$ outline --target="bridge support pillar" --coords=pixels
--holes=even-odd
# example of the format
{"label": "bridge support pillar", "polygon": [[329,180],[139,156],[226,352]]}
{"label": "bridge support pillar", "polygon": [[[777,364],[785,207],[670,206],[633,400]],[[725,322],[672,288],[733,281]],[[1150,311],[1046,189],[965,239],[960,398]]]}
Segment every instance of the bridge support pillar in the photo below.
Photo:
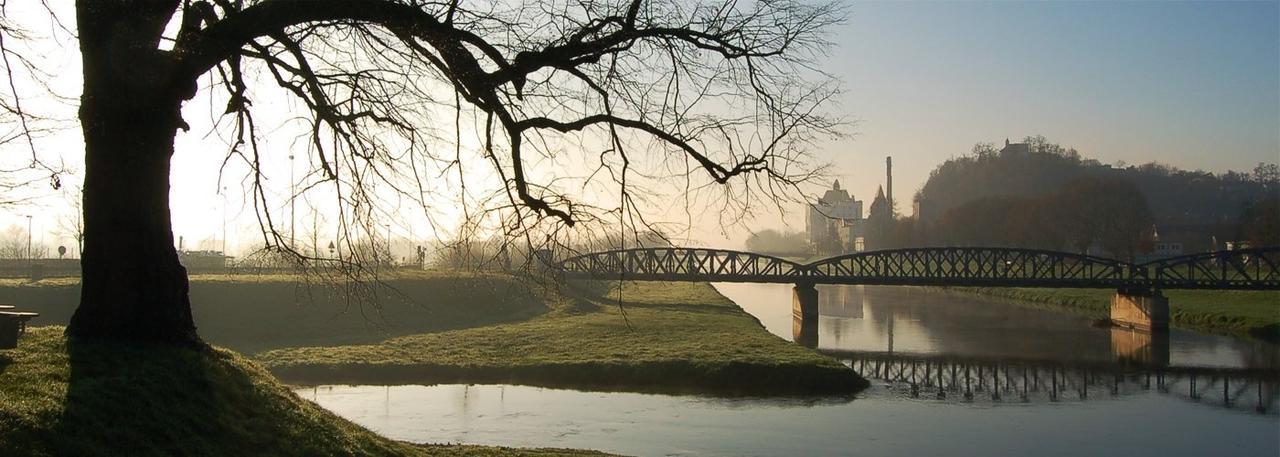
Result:
{"label": "bridge support pillar", "polygon": [[817,329],[819,310],[819,295],[814,283],[797,283],[793,289],[793,341],[805,347],[816,348],[818,344],[818,333]]}
{"label": "bridge support pillar", "polygon": [[819,297],[818,292],[814,284],[810,283],[798,283],[793,288],[793,316],[798,319],[811,320],[816,323],[819,313]]}
{"label": "bridge support pillar", "polygon": [[1167,331],[1169,327],[1170,311],[1168,300],[1157,290],[1120,290],[1113,297],[1110,312],[1110,318],[1113,324],[1122,327],[1146,331]]}
{"label": "bridge support pillar", "polygon": [[815,317],[805,319],[796,314],[793,318],[793,341],[802,346],[810,348],[817,348],[819,339],[818,332],[818,319]]}

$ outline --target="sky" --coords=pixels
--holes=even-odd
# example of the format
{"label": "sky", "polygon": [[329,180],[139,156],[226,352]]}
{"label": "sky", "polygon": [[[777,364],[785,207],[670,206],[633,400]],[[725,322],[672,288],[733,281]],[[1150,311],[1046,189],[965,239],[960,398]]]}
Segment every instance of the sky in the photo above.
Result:
{"label": "sky", "polygon": [[[845,92],[831,110],[852,120],[847,136],[820,146],[813,154],[818,162],[831,164],[830,175],[867,204],[884,180],[884,157],[893,156],[895,192],[901,213],[910,214],[910,197],[925,182],[930,171],[946,159],[968,153],[974,144],[1040,135],[1105,163],[1139,164],[1153,161],[1216,172],[1251,169],[1259,162],[1280,162],[1280,2],[893,2],[849,2],[849,20],[831,31],[832,50],[820,67],[842,81]],[[174,229],[193,249],[198,241],[221,238],[223,215],[231,221],[227,237],[232,251],[256,240],[253,213],[238,196],[238,180],[218,180],[222,144],[208,139],[197,124],[192,133],[179,135],[173,171]],[[37,242],[74,245],[55,232],[65,206],[53,201],[40,208],[0,208],[0,230],[15,224],[25,228],[30,214]],[[702,245],[740,247],[747,230],[739,227],[725,234],[717,227],[702,227],[696,237]],[[763,213],[748,227],[803,230],[803,218]],[[79,96],[74,84],[78,57],[69,52],[60,57],[60,78],[70,78],[64,95]],[[79,161],[74,127],[63,145],[70,163]],[[273,165],[287,171],[288,162],[281,153]],[[398,236],[409,236],[413,227],[395,227]],[[190,113],[216,108],[189,105]],[[825,181],[806,191],[819,193]]]}
{"label": "sky", "polygon": [[1154,161],[1207,171],[1250,170],[1259,162],[1280,162],[1280,3],[1170,2],[860,2],[851,5],[851,20],[832,37],[837,44],[827,69],[847,83],[843,111],[857,120],[852,136],[826,148],[823,155],[833,163],[836,177],[859,198],[869,201],[884,178],[884,156],[894,156],[895,188],[900,211],[910,214],[910,196],[923,185],[930,171],[947,158],[968,153],[975,142],[1001,143],[1037,134],[1106,163],[1138,164]]}

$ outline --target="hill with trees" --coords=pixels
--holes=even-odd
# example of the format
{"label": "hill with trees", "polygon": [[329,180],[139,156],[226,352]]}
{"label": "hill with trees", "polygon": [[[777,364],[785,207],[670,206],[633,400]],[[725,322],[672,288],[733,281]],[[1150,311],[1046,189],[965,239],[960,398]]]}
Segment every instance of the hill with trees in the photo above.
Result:
{"label": "hill with trees", "polygon": [[[1260,164],[1251,172],[1229,171],[1221,174],[1184,170],[1158,162],[1129,167],[1122,163],[1110,165],[1082,156],[1077,150],[1049,142],[1040,135],[998,149],[990,143],[977,143],[971,154],[946,161],[934,170],[915,198],[929,210],[921,217],[935,229],[927,241],[949,243],[963,242],[970,230],[987,238],[1007,235],[995,244],[1052,245],[1054,235],[1043,233],[1010,233],[1049,223],[1052,229],[1080,235],[1080,225],[1111,223],[1115,220],[1089,220],[1107,214],[1116,215],[1115,208],[1101,209],[1095,206],[1131,207],[1140,212],[1149,212],[1150,221],[1162,238],[1183,242],[1188,252],[1215,248],[1227,241],[1251,241],[1254,245],[1275,244],[1265,225],[1276,224],[1280,187],[1280,165]],[[1133,198],[1126,202],[1101,206],[1125,192],[1139,192],[1142,201]],[[1003,230],[982,230],[989,223],[977,223],[981,217],[999,217]],[[969,228],[954,227],[954,234],[942,227],[956,225],[964,220]],[[1126,222],[1139,223],[1144,215],[1138,214]]]}

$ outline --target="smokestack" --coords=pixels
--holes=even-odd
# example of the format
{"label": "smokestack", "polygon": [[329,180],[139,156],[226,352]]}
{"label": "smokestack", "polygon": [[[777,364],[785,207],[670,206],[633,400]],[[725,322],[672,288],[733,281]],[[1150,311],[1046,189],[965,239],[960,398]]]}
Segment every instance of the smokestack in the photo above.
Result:
{"label": "smokestack", "polygon": [[893,213],[893,202],[894,204],[893,195],[892,172],[892,160],[891,156],[886,156],[886,199],[889,206],[891,217]]}

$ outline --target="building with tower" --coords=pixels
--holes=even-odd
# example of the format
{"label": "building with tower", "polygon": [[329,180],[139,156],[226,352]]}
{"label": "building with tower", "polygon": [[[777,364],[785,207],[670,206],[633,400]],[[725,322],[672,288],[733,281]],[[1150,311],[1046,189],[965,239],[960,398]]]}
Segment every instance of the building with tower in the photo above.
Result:
{"label": "building with tower", "polygon": [[886,185],[879,188],[867,214],[863,217],[863,202],[856,199],[841,187],[838,180],[816,201],[807,207],[806,230],[811,248],[817,254],[839,254],[874,249],[884,245],[884,240],[891,229],[894,216],[892,200],[892,158],[886,158]]}
{"label": "building with tower", "polygon": [[841,187],[837,179],[831,189],[827,190],[822,197],[807,207],[806,230],[811,248],[820,253],[846,252],[849,238],[849,227],[859,224],[862,219],[862,202],[857,200]]}

